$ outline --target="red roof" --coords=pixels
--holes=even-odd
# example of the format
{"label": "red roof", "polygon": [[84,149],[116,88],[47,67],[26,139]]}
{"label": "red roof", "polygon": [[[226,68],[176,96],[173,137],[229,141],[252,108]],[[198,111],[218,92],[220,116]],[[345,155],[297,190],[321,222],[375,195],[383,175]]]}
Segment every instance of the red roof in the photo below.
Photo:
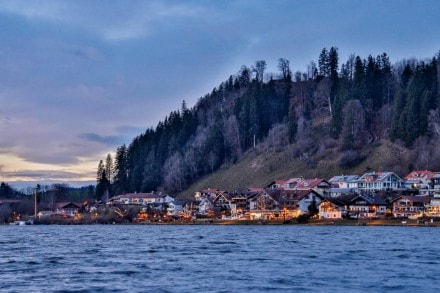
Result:
{"label": "red roof", "polygon": [[297,184],[296,188],[299,189],[310,189],[314,188],[324,180],[322,179],[308,179],[304,180],[298,184]]}
{"label": "red roof", "polygon": [[404,179],[407,180],[416,180],[421,178],[432,179],[435,174],[436,173],[434,173],[430,171],[427,170],[423,171],[413,171],[408,174]]}

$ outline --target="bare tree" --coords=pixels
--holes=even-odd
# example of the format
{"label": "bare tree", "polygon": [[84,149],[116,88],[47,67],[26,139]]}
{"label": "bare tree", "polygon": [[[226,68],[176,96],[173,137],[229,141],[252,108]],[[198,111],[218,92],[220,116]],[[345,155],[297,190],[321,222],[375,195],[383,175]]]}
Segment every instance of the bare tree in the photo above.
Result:
{"label": "bare tree", "polygon": [[259,82],[263,82],[264,72],[266,68],[266,61],[262,60],[260,60],[255,62],[255,66],[253,68],[254,73],[255,71],[257,81]]}
{"label": "bare tree", "polygon": [[281,72],[282,78],[285,79],[289,79],[289,76],[291,76],[291,72],[289,62],[289,60],[282,58],[280,58],[278,63],[278,67]]}

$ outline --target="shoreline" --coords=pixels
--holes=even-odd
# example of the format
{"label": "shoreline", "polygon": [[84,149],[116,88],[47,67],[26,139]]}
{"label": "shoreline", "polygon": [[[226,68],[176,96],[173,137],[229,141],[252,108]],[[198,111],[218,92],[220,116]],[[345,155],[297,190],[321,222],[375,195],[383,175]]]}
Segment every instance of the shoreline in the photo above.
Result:
{"label": "shoreline", "polygon": [[[96,222],[92,223],[84,223],[65,220],[54,221],[49,223],[39,222],[32,224],[35,225],[267,225],[272,226],[276,225],[297,226],[385,226],[418,227],[440,227],[440,221],[423,220],[401,219],[333,219],[310,219],[306,222],[302,223],[298,223],[295,218],[289,221],[277,220],[207,220],[185,221],[155,222],[136,222],[118,223],[114,222],[100,223]],[[5,226],[11,224],[1,224],[0,226]]]}

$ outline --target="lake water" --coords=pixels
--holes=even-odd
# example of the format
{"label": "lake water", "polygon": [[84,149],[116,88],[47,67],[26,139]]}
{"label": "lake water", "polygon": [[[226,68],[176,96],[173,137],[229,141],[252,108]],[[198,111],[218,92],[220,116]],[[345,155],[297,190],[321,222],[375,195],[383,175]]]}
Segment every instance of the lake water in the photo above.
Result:
{"label": "lake water", "polygon": [[259,292],[263,291],[288,292],[438,292],[440,287],[440,229],[432,227],[349,227],[282,225],[278,226],[231,226],[209,225],[170,226],[160,225],[119,225],[53,226],[0,226],[0,292]]}

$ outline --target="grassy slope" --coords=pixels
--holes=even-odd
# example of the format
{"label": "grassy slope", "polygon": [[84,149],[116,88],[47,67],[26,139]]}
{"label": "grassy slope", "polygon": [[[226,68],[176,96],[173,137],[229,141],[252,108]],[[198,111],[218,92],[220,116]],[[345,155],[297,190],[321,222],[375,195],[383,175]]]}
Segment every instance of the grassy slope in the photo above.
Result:
{"label": "grassy slope", "polygon": [[[283,152],[275,152],[271,153],[252,150],[242,156],[242,159],[232,166],[222,168],[212,174],[201,179],[182,192],[179,197],[186,198],[191,198],[196,190],[197,191],[208,188],[225,190],[229,191],[245,189],[249,187],[264,187],[274,180],[296,177],[329,179],[335,175],[348,174],[354,174],[361,175],[369,171],[397,171],[387,169],[392,158],[392,145],[389,141],[385,141],[373,147],[369,147],[365,154],[366,158],[362,163],[352,168],[340,168],[337,163],[337,159],[339,154],[335,151],[329,151],[327,155],[323,159],[319,160],[316,168],[309,168],[301,161],[297,159],[289,159],[287,155]],[[403,166],[408,166],[408,153],[406,150],[402,155],[403,161],[399,162]],[[398,174],[402,176],[407,174]]]}

